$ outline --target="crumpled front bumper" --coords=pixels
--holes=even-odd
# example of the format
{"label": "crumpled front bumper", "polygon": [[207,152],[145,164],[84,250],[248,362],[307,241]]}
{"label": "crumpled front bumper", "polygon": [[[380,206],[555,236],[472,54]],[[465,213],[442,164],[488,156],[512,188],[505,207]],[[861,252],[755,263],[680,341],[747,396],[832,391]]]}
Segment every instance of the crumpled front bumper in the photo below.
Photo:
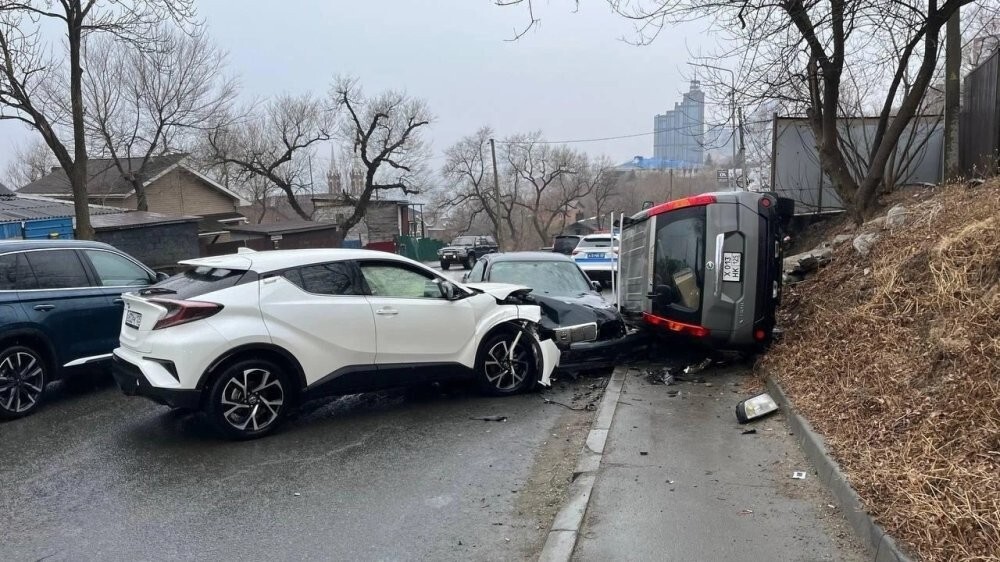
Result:
{"label": "crumpled front bumper", "polygon": [[559,365],[560,371],[580,371],[610,367],[638,358],[644,348],[646,341],[646,336],[640,332],[633,332],[622,337],[618,338],[586,342],[580,342],[571,344],[568,349],[562,350]]}

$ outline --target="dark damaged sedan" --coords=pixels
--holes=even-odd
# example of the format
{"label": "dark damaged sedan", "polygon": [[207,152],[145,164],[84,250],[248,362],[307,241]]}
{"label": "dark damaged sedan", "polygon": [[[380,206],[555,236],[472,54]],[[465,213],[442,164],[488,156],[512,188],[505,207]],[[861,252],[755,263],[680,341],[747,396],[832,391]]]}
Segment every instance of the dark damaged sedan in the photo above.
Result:
{"label": "dark damaged sedan", "polygon": [[598,284],[589,279],[572,259],[559,253],[541,252],[513,252],[500,254],[489,254],[480,258],[464,280],[470,283],[484,282],[517,284],[533,288],[528,298],[538,304],[542,311],[542,326],[553,330],[556,342],[562,352],[559,369],[569,371],[605,370],[617,364],[619,356],[625,348],[626,325],[616,309],[600,295]]}

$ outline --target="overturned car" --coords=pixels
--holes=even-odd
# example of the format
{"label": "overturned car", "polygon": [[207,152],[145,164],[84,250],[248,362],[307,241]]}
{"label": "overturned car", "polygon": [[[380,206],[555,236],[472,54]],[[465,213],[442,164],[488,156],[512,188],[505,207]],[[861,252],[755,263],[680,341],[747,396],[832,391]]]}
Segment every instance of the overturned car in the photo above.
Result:
{"label": "overturned car", "polygon": [[614,306],[600,295],[600,282],[590,280],[571,257],[552,252],[513,252],[482,256],[463,279],[473,287],[480,282],[513,284],[531,287],[532,291],[524,296],[526,301],[538,305],[542,314],[539,324],[543,331],[551,331],[554,341],[561,351],[560,370],[567,371],[605,370],[617,364],[630,349],[634,349],[635,336],[629,336],[624,321]]}

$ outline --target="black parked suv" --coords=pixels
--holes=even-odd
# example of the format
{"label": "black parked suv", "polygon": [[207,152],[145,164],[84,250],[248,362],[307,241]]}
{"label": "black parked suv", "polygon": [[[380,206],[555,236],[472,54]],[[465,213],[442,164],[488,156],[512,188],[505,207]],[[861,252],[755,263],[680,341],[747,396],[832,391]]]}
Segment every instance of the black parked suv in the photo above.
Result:
{"label": "black parked suv", "polygon": [[471,269],[478,257],[498,251],[498,246],[493,236],[477,236],[468,235],[455,238],[449,245],[437,251],[439,257],[442,270],[448,270],[452,264],[460,264],[466,269]]}
{"label": "black parked suv", "polygon": [[0,246],[0,420],[18,418],[32,413],[41,402],[46,384],[73,372],[82,366],[110,360],[113,349],[117,347],[123,312],[122,293],[152,284],[166,275],[157,274],[129,256],[106,244],[82,241],[1,241]]}

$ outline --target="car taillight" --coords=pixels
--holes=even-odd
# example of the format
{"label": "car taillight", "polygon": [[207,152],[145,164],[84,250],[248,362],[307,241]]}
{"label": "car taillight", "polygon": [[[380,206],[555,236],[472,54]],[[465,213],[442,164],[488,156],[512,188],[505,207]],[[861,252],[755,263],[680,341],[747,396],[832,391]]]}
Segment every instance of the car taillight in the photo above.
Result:
{"label": "car taillight", "polygon": [[223,305],[215,303],[196,301],[157,299],[150,299],[150,301],[166,308],[168,313],[154,325],[152,329],[156,330],[188,323],[213,316],[223,309]]}
{"label": "car taillight", "polygon": [[697,337],[706,337],[710,335],[710,331],[704,327],[675,321],[664,318],[649,313],[643,312],[643,320],[651,325],[664,328],[668,330]]}
{"label": "car taillight", "polygon": [[717,198],[713,195],[703,194],[667,202],[648,209],[648,216],[653,216],[674,210],[688,207],[709,205],[717,202]]}

